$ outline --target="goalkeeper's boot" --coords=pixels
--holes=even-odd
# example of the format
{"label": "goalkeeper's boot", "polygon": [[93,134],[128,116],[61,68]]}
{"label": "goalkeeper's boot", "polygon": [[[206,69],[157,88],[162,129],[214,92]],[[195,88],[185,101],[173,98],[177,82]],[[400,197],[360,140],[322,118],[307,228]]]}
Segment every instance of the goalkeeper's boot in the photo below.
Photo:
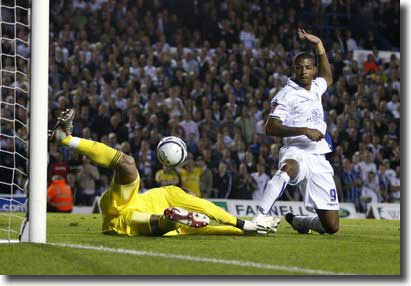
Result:
{"label": "goalkeeper's boot", "polygon": [[257,230],[257,234],[260,235],[267,235],[270,233],[276,233],[278,229],[278,227],[281,221],[279,218],[271,216],[266,216],[258,219],[258,221],[256,221]]}
{"label": "goalkeeper's boot", "polygon": [[187,225],[191,227],[197,228],[204,227],[208,225],[210,221],[209,217],[203,214],[185,210],[185,209],[177,207],[170,207],[166,209],[165,208],[164,214],[168,219]]}
{"label": "goalkeeper's boot", "polygon": [[311,233],[311,229],[307,228],[308,227],[297,226],[293,224],[293,222],[295,215],[292,213],[287,213],[285,216],[286,221],[292,226],[294,230],[301,234],[307,234]]}
{"label": "goalkeeper's boot", "polygon": [[50,140],[60,142],[72,133],[73,129],[73,121],[75,116],[75,112],[74,109],[65,109],[58,118],[57,121],[55,125],[52,129],[48,131]]}

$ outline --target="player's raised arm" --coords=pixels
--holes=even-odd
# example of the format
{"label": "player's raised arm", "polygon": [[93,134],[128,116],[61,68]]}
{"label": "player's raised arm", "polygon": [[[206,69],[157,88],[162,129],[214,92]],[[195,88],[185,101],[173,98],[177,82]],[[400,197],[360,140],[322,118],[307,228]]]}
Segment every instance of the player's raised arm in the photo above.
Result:
{"label": "player's raised arm", "polygon": [[327,83],[327,87],[331,86],[333,82],[332,74],[331,69],[325,49],[323,44],[320,38],[312,34],[308,33],[303,29],[298,28],[300,29],[297,29],[297,33],[300,40],[304,40],[308,42],[313,45],[314,45],[319,61],[319,76],[324,78],[325,79]]}

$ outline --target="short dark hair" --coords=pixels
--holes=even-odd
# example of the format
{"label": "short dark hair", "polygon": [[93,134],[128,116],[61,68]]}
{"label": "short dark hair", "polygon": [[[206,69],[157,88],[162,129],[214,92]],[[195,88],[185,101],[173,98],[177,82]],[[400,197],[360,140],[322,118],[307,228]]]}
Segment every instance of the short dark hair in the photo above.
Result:
{"label": "short dark hair", "polygon": [[311,52],[308,52],[304,51],[306,52],[301,52],[294,57],[293,64],[295,64],[297,60],[301,58],[304,59],[311,59],[313,62],[315,66],[316,62],[315,57]]}

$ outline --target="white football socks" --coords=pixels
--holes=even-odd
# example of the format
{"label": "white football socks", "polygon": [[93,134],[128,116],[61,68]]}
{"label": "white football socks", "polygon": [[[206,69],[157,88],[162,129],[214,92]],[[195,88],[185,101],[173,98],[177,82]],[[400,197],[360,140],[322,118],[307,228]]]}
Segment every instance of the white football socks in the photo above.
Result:
{"label": "white football socks", "polygon": [[290,180],[289,175],[285,172],[281,170],[278,170],[271,180],[268,183],[265,189],[264,194],[262,200],[258,203],[260,203],[260,208],[256,216],[252,221],[259,221],[260,218],[269,215],[269,213],[276,200],[282,195],[286,187]]}
{"label": "white football socks", "polygon": [[325,233],[325,231],[318,216],[295,216],[293,219],[293,225],[297,228],[307,228],[316,231],[320,233]]}

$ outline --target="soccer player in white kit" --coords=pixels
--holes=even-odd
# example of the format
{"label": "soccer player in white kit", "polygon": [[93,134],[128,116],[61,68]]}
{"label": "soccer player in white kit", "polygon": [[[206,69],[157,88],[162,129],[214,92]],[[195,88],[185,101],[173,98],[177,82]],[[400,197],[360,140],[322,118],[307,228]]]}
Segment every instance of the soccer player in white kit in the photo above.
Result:
{"label": "soccer player in white kit", "polygon": [[334,233],[338,231],[339,225],[339,205],[335,183],[333,177],[333,168],[325,158],[325,154],[332,151],[325,139],[327,126],[324,120],[321,97],[332,83],[332,75],[330,65],[322,41],[316,36],[306,32],[302,29],[297,29],[299,39],[314,45],[319,61],[318,77],[314,58],[312,54],[304,52],[297,55],[293,61],[294,76],[288,80],[287,84],[276,94],[271,103],[271,111],[266,123],[266,135],[282,137],[284,144],[279,153],[279,170],[268,183],[261,201],[259,212],[253,220],[257,223],[268,215],[274,203],[283,193],[288,183],[292,185],[300,184],[303,193],[305,205],[311,207],[316,210],[317,216],[299,216],[289,213],[285,216],[288,223],[292,225],[294,229],[301,233],[308,233],[312,230],[322,233]]}

